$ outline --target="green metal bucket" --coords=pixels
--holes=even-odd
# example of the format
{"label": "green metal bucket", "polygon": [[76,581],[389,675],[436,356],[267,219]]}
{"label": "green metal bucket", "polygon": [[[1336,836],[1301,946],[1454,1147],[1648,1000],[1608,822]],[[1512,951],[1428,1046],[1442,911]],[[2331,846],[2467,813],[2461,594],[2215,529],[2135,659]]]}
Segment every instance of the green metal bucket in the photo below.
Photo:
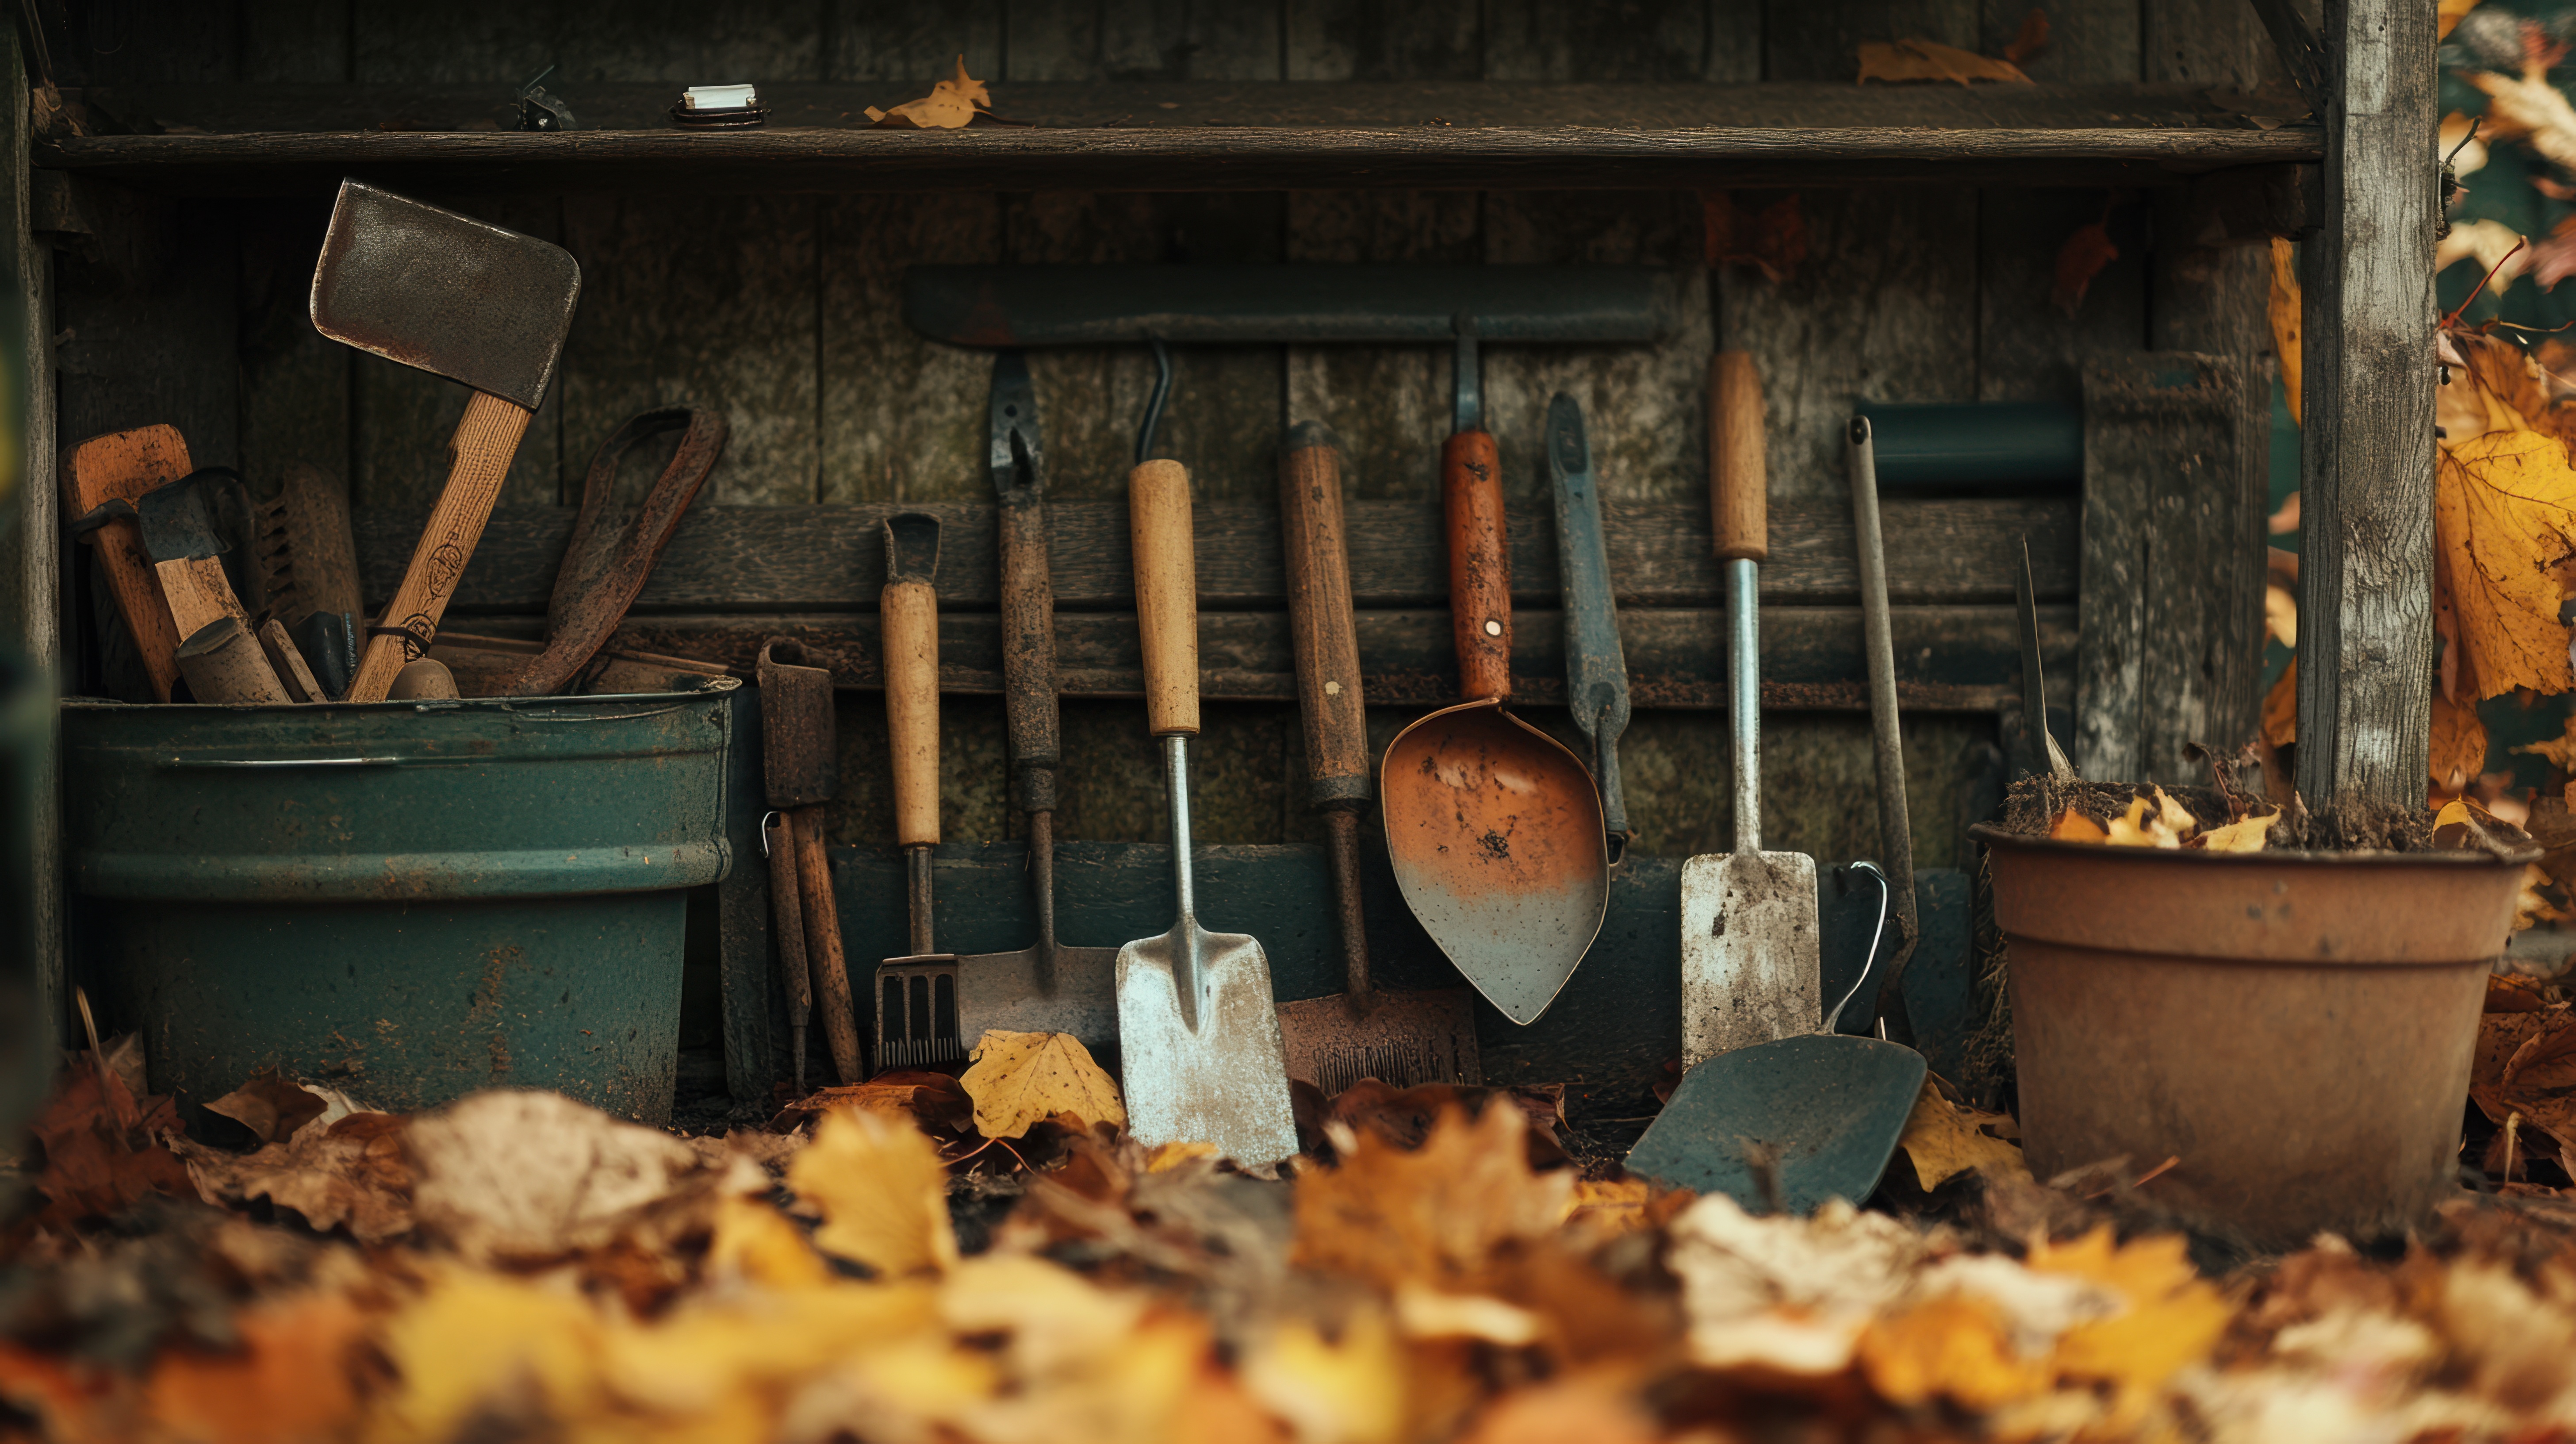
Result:
{"label": "green metal bucket", "polygon": [[66,703],[62,713],[67,839],[76,894],[78,976],[117,1027],[142,1031],[154,1088],[203,1104],[269,1065],[393,1112],[430,1107],[485,1087],[547,1087],[643,1122],[668,1119],[676,1076],[687,889],[719,880],[730,865],[723,796],[732,678],[688,694],[267,707]]}

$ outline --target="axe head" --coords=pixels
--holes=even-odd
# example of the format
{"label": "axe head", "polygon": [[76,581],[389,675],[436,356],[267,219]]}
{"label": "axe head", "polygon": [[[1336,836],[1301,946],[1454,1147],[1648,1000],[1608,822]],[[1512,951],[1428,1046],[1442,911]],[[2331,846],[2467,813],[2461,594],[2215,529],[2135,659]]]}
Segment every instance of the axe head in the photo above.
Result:
{"label": "axe head", "polygon": [[558,246],[356,181],[343,180],[310,292],[311,318],[317,330],[330,338],[535,410],[552,379],[577,301],[581,279],[575,258]]}

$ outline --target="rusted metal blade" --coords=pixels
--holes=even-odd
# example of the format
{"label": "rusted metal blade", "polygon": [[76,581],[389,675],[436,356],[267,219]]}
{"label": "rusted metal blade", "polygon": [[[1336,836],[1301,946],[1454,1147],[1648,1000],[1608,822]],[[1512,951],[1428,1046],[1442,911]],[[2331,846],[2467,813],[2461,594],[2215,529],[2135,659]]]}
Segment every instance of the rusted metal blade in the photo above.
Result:
{"label": "rusted metal blade", "polygon": [[353,180],[343,180],[310,291],[311,320],[329,338],[536,410],[554,374],[580,291],[580,269],[572,256],[559,246]]}
{"label": "rusted metal blade", "polygon": [[1476,988],[1516,1024],[1528,1025],[1542,1015],[1587,952],[1604,920],[1611,881],[1597,794],[1584,765],[1564,746],[1488,699],[1441,710],[1416,721],[1390,745],[1381,768],[1381,796],[1393,868],[1406,901],[1433,940]]}

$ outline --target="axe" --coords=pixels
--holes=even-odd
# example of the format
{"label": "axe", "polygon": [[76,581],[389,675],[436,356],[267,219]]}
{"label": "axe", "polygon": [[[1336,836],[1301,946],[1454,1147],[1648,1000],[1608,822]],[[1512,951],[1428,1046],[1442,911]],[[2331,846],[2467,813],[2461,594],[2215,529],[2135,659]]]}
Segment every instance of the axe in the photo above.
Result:
{"label": "axe", "polygon": [[578,263],[561,247],[355,181],[343,180],[310,292],[311,319],[319,333],[345,344],[464,384],[474,390],[451,441],[452,467],[447,481],[395,595],[369,636],[345,701],[364,703],[384,700],[397,672],[426,652],[482,532],[528,423],[552,379],[577,301],[580,283]]}

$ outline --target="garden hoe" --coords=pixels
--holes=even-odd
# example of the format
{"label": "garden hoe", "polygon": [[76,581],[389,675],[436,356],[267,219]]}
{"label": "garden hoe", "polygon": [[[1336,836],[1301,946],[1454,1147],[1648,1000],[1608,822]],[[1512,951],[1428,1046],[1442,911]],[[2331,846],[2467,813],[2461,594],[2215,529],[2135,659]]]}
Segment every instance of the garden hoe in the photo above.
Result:
{"label": "garden hoe", "polygon": [[1052,590],[1049,574],[1042,446],[1034,391],[1023,355],[1007,350],[996,355],[990,400],[989,467],[997,491],[1005,708],[1016,799],[1027,821],[1029,880],[1038,920],[1038,939],[1017,951],[963,957],[957,962],[956,1007],[960,1048],[971,1050],[987,1030],[1069,1033],[1096,1052],[1117,1043],[1116,947],[1067,947],[1057,941],[1053,903],[1053,825],[1061,754]]}
{"label": "garden hoe", "polygon": [[[1883,892],[1879,922],[1862,975],[1825,1020],[1821,1035],[1785,1037],[1718,1054],[1692,1067],[1627,1159],[1631,1172],[1703,1193],[1724,1192],[1752,1211],[1804,1215],[1835,1196],[1858,1204],[1874,1192],[1896,1147],[1928,1071],[1922,1054],[1885,1038],[1911,949],[1910,858],[1888,599],[1868,421],[1857,416],[1850,422],[1850,468],[1864,607],[1865,646],[1876,736],[1883,839],[1896,876],[1866,862],[1852,865],[1876,878]],[[1879,973],[1872,1014],[1877,1037],[1838,1036],[1835,1031],[1843,1009]],[[1887,939],[1890,914],[1899,918],[1897,937]],[[1884,941],[1889,964],[1876,966]]]}
{"label": "garden hoe", "polygon": [[1148,1147],[1169,1143],[1205,1143],[1239,1164],[1262,1168],[1297,1153],[1298,1142],[1269,967],[1260,945],[1251,936],[1205,932],[1195,917],[1189,786],[1189,741],[1199,730],[1195,576],[1188,473],[1178,462],[1155,460],[1136,466],[1130,477],[1131,538],[1149,725],[1165,751],[1178,917],[1167,933],[1125,944],[1116,961],[1116,982],[1124,1091],[1131,1135]]}
{"label": "garden hoe", "polygon": [[408,366],[462,382],[473,390],[450,444],[453,461],[448,479],[381,623],[371,629],[346,701],[364,703],[384,700],[397,671],[426,652],[485,526],[524,433],[553,376],[580,291],[580,274],[573,256],[558,246],[348,179],[342,183],[311,288],[310,317],[320,334]]}
{"label": "garden hoe", "polygon": [[1817,1031],[1820,1014],[1820,937],[1816,864],[1804,853],[1763,851],[1760,839],[1759,567],[1768,551],[1765,427],[1759,377],[1749,352],[1719,352],[1712,362],[1708,395],[1711,492],[1716,551],[1725,562],[1728,605],[1729,717],[1733,741],[1734,853],[1694,856],[1684,863],[1681,882],[1682,1036],[1685,1068],[1736,1049]]}
{"label": "garden hoe", "polygon": [[1324,817],[1347,984],[1345,994],[1283,1003],[1278,1011],[1291,1076],[1315,1084],[1328,1098],[1372,1076],[1399,1089],[1425,1083],[1482,1084],[1471,992],[1462,988],[1381,993],[1373,986],[1359,876],[1359,820],[1369,798],[1369,756],[1345,531],[1338,438],[1321,423],[1301,422],[1291,429],[1279,469],[1283,544],[1309,784],[1309,806]]}

